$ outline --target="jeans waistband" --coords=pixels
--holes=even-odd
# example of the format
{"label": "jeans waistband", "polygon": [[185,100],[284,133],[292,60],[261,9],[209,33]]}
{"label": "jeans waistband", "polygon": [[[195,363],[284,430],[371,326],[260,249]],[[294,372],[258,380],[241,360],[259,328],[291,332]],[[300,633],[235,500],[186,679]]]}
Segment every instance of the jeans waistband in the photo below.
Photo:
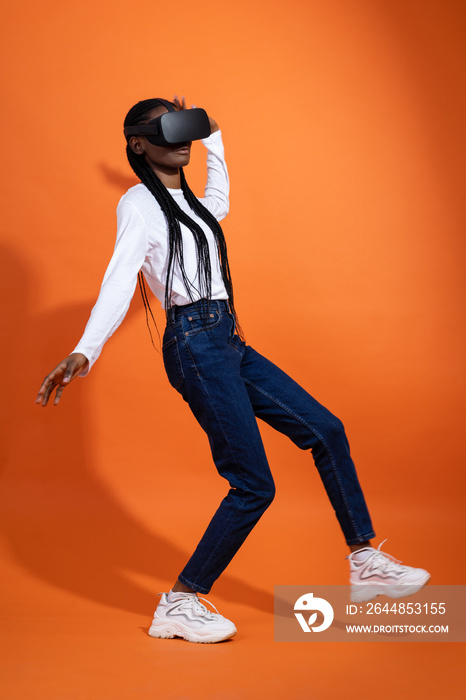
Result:
{"label": "jeans waistband", "polygon": [[176,319],[184,315],[195,312],[209,312],[216,311],[220,313],[222,311],[229,312],[230,309],[228,300],[211,300],[201,299],[196,302],[180,306],[173,306],[168,310],[167,319],[169,322],[174,323]]}

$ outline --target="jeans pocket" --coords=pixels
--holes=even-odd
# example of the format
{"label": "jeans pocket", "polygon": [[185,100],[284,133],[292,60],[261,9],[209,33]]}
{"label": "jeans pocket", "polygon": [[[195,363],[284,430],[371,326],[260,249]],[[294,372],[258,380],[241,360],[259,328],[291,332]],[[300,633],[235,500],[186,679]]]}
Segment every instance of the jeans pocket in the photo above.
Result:
{"label": "jeans pocket", "polygon": [[183,320],[183,328],[188,328],[184,335],[192,336],[201,331],[205,331],[215,327],[221,322],[221,314],[215,310],[210,311],[212,312],[202,311],[198,311],[194,312],[188,316],[185,316]]}
{"label": "jeans pocket", "polygon": [[179,391],[185,379],[179,352],[178,344],[178,340],[176,336],[173,336],[162,348],[164,366],[170,385],[178,391]]}

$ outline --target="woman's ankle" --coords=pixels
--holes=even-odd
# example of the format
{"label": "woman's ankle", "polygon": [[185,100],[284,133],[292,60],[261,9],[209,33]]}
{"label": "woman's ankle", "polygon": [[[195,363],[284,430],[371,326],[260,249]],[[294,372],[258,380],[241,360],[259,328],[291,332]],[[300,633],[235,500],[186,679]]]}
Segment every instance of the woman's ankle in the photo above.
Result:
{"label": "woman's ankle", "polygon": [[171,589],[174,593],[175,592],[198,593],[195,590],[187,586],[178,579]]}

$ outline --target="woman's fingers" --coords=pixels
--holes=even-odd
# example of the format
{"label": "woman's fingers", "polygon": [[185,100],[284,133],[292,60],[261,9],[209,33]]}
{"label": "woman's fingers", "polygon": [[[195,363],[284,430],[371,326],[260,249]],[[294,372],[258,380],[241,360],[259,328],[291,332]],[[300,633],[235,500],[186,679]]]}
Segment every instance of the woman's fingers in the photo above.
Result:
{"label": "woman's fingers", "polygon": [[59,401],[60,401],[61,395],[65,387],[63,385],[59,385],[57,388],[55,395],[54,404],[54,405],[58,405]]}
{"label": "woman's fingers", "polygon": [[180,100],[177,95],[175,95],[173,101],[178,110],[185,110],[186,108],[186,103],[184,95]]}
{"label": "woman's fingers", "polygon": [[63,383],[69,383],[73,377],[73,375],[76,369],[77,364],[75,360],[70,360],[67,364],[65,372],[63,378]]}
{"label": "woman's fingers", "polygon": [[53,371],[46,376],[40,388],[36,399],[36,403],[46,406],[48,402],[51,393],[54,387],[63,380],[66,369],[66,363],[60,363]]}
{"label": "woman's fingers", "polygon": [[[45,378],[43,383],[39,390],[36,400],[36,404],[42,404],[43,407],[47,406],[50,396],[56,385],[61,389],[58,396],[55,400],[55,405],[57,404],[63,390],[64,386],[60,386],[61,382],[64,381],[63,371],[58,368]],[[69,383],[70,379],[66,381]]]}
{"label": "woman's fingers", "polygon": [[50,396],[56,386],[57,389],[54,401],[54,405],[58,404],[64,389],[85,367],[88,363],[87,359],[83,354],[78,353],[69,357],[64,360],[51,372],[46,376],[40,388],[35,402],[42,405],[43,407],[47,406]]}

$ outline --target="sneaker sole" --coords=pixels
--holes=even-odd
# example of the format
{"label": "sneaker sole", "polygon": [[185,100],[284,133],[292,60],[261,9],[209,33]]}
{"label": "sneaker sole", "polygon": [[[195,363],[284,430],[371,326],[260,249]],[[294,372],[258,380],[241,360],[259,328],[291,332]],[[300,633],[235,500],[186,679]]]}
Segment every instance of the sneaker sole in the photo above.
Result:
{"label": "sneaker sole", "polygon": [[351,584],[350,598],[352,602],[364,602],[369,601],[380,595],[385,595],[392,598],[399,598],[411,595],[419,591],[427,584],[431,577],[430,575],[421,581],[411,584],[403,584],[393,585],[380,583],[367,585],[368,584]]}
{"label": "sneaker sole", "polygon": [[236,628],[227,633],[222,633],[203,635],[196,634],[193,630],[185,629],[183,625],[172,622],[168,624],[151,625],[148,633],[150,637],[169,639],[177,637],[181,637],[187,641],[197,643],[217,643],[231,638],[236,635],[237,631]]}

